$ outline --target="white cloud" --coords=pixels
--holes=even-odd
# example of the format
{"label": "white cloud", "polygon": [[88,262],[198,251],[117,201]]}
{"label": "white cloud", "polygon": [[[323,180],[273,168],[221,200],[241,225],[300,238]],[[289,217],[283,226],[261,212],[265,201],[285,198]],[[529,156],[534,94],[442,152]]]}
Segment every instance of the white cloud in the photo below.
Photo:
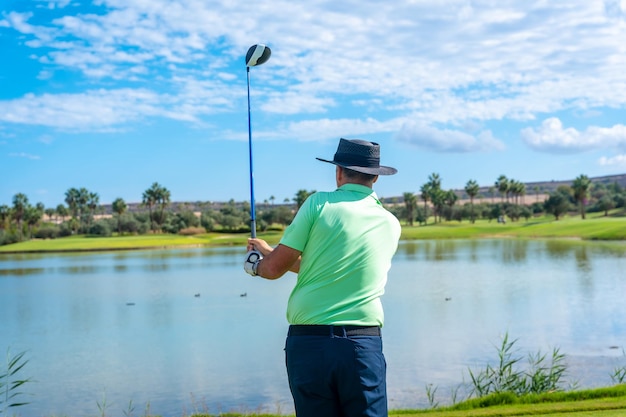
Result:
{"label": "white cloud", "polygon": [[45,126],[70,131],[106,131],[122,129],[131,123],[136,123],[154,117],[188,122],[201,125],[201,116],[219,114],[231,108],[233,98],[243,93],[236,93],[219,82],[201,81],[190,79],[176,79],[178,90],[175,94],[164,94],[144,89],[123,88],[112,90],[103,89],[91,90],[74,94],[47,94],[39,95],[29,94],[17,99],[0,101],[0,122]]}
{"label": "white cloud", "polygon": [[304,93],[288,92],[281,94],[273,93],[268,100],[266,100],[262,106],[262,109],[270,113],[289,114],[300,114],[325,113],[328,109],[336,104],[334,99],[317,97]]}
{"label": "white cloud", "polygon": [[504,149],[504,144],[493,136],[490,131],[482,131],[476,135],[472,135],[462,131],[447,129],[439,129],[426,125],[415,123],[406,123],[396,136],[396,139],[421,148],[437,152],[444,152],[459,153],[500,150]]}
{"label": "white cloud", "polygon": [[357,137],[368,135],[395,132],[398,128],[398,122],[394,120],[382,122],[373,118],[357,119],[350,119],[346,118],[338,119],[333,119],[326,118],[322,119],[314,119],[287,123],[275,129],[264,131],[260,130],[256,130],[254,134],[256,138],[283,139],[294,139],[302,141],[323,141],[331,139],[335,140],[337,136],[344,137]]}
{"label": "white cloud", "polygon": [[164,112],[154,104],[159,101],[159,97],[149,91],[129,90],[94,90],[79,94],[45,95],[37,96],[30,94],[18,99],[0,102],[0,121],[11,123],[30,124],[66,129],[104,129],[138,119],[147,114],[160,114]]}
{"label": "white cloud", "polygon": [[584,132],[573,128],[564,128],[562,122],[557,118],[548,118],[542,122],[541,126],[537,128],[526,128],[521,131],[521,137],[524,142],[532,148],[536,150],[556,153],[563,152],[580,152],[595,149],[618,148],[626,148],[626,126],[619,124],[609,128],[590,126]]}
{"label": "white cloud", "polygon": [[38,141],[47,145],[48,145],[54,142],[54,137],[48,134],[43,134],[45,135],[41,135],[38,139]]}
{"label": "white cloud", "polygon": [[21,153],[10,153],[9,156],[11,157],[15,157],[28,159],[33,160],[37,160],[41,159],[40,156],[27,153],[23,152],[19,152]]}
{"label": "white cloud", "polygon": [[618,155],[610,157],[601,157],[598,162],[601,166],[613,166],[622,169],[626,169],[626,154],[620,154],[622,155]]}
{"label": "white cloud", "polygon": [[[43,2],[53,8],[55,19],[28,13],[7,12],[0,25],[14,29],[36,53],[42,66],[39,77],[55,82],[55,72],[82,73],[85,89],[103,88],[111,82],[113,91],[122,88],[168,92],[169,96],[179,95],[180,80],[200,85],[207,75],[228,83],[240,76],[242,54],[251,43],[264,42],[272,47],[273,57],[256,75],[266,83],[269,93],[259,110],[289,117],[323,112],[324,117],[341,103],[377,103],[375,111],[389,111],[389,119],[410,118],[424,125],[459,125],[470,120],[533,120],[537,115],[566,110],[585,111],[604,106],[618,108],[626,105],[626,25],[614,16],[625,11],[624,0],[553,2],[510,2],[437,0],[372,3],[349,0],[337,4],[321,1],[259,0],[253,12],[234,3],[212,4],[195,0],[101,0],[95,3],[99,13],[83,12],[66,0]],[[129,120],[152,115],[197,121],[197,114],[210,111],[195,99],[196,95],[185,91],[174,110],[171,97],[163,101],[152,101],[142,109],[130,109]],[[461,131],[445,133],[452,149],[483,149],[501,145],[500,141],[477,137],[464,137]],[[242,95],[218,88],[225,110],[236,108],[233,99]],[[117,115],[95,122],[96,129],[125,116]],[[78,127],[87,128],[82,118],[70,118]],[[175,109],[193,110],[185,115]],[[20,123],[30,123],[25,116]]]}

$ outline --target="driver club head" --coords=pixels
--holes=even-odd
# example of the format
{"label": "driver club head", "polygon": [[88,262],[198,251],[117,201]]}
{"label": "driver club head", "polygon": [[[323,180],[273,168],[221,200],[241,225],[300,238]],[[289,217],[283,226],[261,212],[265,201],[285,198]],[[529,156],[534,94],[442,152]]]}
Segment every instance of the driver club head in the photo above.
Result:
{"label": "driver club head", "polygon": [[263,44],[255,44],[249,48],[246,54],[246,67],[258,66],[268,61],[271,55],[271,49]]}

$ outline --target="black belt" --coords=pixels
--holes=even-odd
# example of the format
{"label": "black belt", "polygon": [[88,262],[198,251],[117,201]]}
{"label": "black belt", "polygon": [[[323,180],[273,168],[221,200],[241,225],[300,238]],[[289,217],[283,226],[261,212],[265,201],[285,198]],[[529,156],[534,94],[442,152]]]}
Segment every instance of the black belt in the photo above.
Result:
{"label": "black belt", "polygon": [[288,336],[329,336],[333,335],[339,337],[362,336],[381,336],[381,328],[377,326],[370,326],[336,325],[290,325],[289,327]]}

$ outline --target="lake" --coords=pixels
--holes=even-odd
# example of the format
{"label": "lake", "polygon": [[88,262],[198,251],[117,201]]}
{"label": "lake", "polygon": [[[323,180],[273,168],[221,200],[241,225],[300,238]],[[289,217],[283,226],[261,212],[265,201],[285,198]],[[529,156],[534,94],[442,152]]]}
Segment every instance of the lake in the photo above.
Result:
{"label": "lake", "polygon": [[[34,379],[23,387],[30,405],[11,409],[22,417],[102,415],[143,415],[146,411],[168,417],[199,412],[251,412],[294,413],[286,377],[283,348],[288,325],[285,318],[286,303],[296,276],[291,273],[274,282],[248,276],[241,267],[245,248],[201,248],[81,254],[0,255],[0,349],[15,354],[26,350],[29,361],[22,376]],[[508,334],[525,366],[527,355],[539,352],[550,355],[555,347],[566,356],[565,388],[609,386],[614,368],[626,366],[626,245],[568,241],[500,239],[496,240],[449,240],[402,242],[395,256],[383,302],[385,307],[384,348],[388,364],[388,387],[390,408],[428,408],[426,385],[436,389],[435,400],[443,405],[463,398],[470,370],[480,371],[489,363],[494,364],[503,335]]]}

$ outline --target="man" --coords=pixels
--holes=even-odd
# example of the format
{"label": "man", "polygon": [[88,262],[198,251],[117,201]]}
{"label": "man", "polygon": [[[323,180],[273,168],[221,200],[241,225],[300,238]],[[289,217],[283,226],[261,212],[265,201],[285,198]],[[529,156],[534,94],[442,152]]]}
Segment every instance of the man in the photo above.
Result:
{"label": "man", "polygon": [[385,319],[380,298],[384,292],[388,271],[400,237],[400,222],[383,207],[372,188],[379,175],[394,175],[397,169],[380,165],[380,146],[376,143],[360,140],[341,139],[333,160],[316,159],[336,165],[337,190],[330,192],[317,192],[310,196],[301,207],[275,249],[259,238],[250,238],[244,268],[249,274],[275,280],[290,271],[298,273],[297,281],[288,301],[287,316],[290,325],[285,347],[288,378],[298,417],[387,416],[386,364],[382,349],[381,328]]}

